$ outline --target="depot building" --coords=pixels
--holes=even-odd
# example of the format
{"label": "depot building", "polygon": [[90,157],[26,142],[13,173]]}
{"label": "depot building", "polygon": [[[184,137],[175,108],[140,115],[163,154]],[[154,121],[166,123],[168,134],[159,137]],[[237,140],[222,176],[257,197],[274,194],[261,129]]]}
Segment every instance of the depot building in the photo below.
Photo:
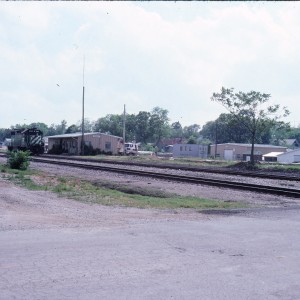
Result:
{"label": "depot building", "polygon": [[84,145],[93,150],[98,154],[102,153],[105,154],[117,155],[123,147],[123,138],[121,137],[111,135],[98,132],[94,132],[92,133],[84,133],[83,137],[81,133],[74,133],[58,135],[50,136],[47,137],[48,141],[48,153],[58,154],[62,153],[63,154],[77,155],[81,154],[82,144],[82,140],[84,141]]}

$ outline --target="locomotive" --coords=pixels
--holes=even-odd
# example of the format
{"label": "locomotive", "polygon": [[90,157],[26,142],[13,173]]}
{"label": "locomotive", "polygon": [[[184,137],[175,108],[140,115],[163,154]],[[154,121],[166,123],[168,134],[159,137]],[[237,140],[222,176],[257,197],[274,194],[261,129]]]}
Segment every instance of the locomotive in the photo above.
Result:
{"label": "locomotive", "polygon": [[23,128],[21,129],[13,129],[11,132],[11,142],[8,148],[9,151],[20,150],[24,151],[28,150],[29,151],[34,155],[43,154],[44,152],[44,145],[43,132],[40,130],[36,128],[29,128],[25,129]]}

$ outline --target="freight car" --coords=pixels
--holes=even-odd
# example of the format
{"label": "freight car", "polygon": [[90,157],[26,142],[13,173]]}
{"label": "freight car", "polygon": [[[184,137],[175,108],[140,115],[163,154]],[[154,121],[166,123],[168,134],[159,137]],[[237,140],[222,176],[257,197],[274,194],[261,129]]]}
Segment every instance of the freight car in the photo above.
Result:
{"label": "freight car", "polygon": [[13,129],[11,132],[11,142],[7,149],[10,151],[16,150],[20,150],[24,151],[28,150],[33,154],[35,155],[44,153],[44,145],[43,132],[40,130],[36,128],[29,128],[25,129],[23,128],[21,129]]}

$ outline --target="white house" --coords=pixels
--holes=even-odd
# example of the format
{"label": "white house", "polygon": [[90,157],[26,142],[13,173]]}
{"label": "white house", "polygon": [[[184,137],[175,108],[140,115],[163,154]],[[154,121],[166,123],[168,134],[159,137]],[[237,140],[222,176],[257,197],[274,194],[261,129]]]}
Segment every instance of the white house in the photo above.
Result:
{"label": "white house", "polygon": [[296,149],[296,150],[289,151],[281,154],[277,156],[277,161],[283,163],[300,163],[300,149]]}

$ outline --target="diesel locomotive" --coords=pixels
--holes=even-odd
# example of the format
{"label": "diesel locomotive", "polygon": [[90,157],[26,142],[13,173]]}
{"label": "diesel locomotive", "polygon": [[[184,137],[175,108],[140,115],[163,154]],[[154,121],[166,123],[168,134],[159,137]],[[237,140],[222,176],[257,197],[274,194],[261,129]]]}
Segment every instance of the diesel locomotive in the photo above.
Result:
{"label": "diesel locomotive", "polygon": [[43,154],[44,152],[44,145],[43,132],[40,130],[36,128],[29,128],[25,129],[23,128],[21,129],[13,129],[11,132],[11,142],[8,148],[9,151],[20,150],[24,151],[28,150],[29,151],[34,155]]}

